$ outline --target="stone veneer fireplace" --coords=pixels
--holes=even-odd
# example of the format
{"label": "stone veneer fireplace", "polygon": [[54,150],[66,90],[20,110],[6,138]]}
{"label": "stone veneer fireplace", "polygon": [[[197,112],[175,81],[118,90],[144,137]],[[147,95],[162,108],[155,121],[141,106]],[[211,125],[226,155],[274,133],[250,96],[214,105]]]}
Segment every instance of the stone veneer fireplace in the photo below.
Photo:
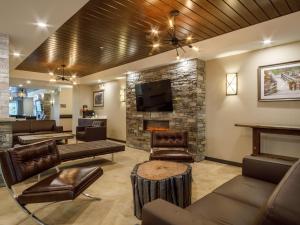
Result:
{"label": "stone veneer fireplace", "polygon": [[[150,150],[150,142],[151,130],[167,130],[188,131],[189,137],[189,149],[197,156],[196,159],[202,159],[205,146],[205,65],[204,61],[197,59],[193,59],[169,65],[138,72],[133,72],[127,75],[126,103],[127,145],[139,149]],[[135,84],[162,80],[164,79],[170,79],[171,83],[173,102],[173,112],[137,112],[136,107],[135,88]]]}

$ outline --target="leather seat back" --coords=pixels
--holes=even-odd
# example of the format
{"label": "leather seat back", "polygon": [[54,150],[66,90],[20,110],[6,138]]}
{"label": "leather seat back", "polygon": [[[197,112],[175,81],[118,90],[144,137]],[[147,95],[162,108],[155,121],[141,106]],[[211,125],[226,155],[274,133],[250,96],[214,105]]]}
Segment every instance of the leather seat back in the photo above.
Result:
{"label": "leather seat back", "polygon": [[1,153],[1,164],[4,177],[8,185],[10,186],[23,181],[46,170],[56,166],[60,164],[61,160],[59,154],[55,141],[44,141],[46,142],[41,142],[24,146],[17,147]]}
{"label": "leather seat back", "polygon": [[27,120],[23,121],[16,121],[12,122],[12,133],[30,133],[31,127],[31,122]]}
{"label": "leather seat back", "polygon": [[31,123],[31,132],[35,132],[44,131],[53,131],[55,129],[56,125],[56,124],[55,120],[32,120]]}
{"label": "leather seat back", "polygon": [[188,144],[188,136],[187,132],[166,131],[161,132],[159,131],[155,131],[157,132],[152,132],[151,139],[151,147],[154,148],[166,148],[170,147],[181,148],[187,148]]}
{"label": "leather seat back", "polygon": [[291,225],[300,224],[300,164],[300,160],[298,160],[290,169],[283,178],[274,191],[269,199],[267,204],[264,209],[262,215],[258,224],[265,225]]}

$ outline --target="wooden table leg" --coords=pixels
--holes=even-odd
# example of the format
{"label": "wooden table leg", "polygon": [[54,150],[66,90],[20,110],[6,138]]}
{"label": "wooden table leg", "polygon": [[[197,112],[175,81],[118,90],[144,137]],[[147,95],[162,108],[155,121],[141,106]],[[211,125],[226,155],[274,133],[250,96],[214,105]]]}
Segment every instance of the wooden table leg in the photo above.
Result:
{"label": "wooden table leg", "polygon": [[258,155],[260,154],[261,137],[261,133],[260,129],[254,128],[253,129],[253,155],[257,156]]}
{"label": "wooden table leg", "polygon": [[68,144],[68,139],[65,139],[65,144]]}

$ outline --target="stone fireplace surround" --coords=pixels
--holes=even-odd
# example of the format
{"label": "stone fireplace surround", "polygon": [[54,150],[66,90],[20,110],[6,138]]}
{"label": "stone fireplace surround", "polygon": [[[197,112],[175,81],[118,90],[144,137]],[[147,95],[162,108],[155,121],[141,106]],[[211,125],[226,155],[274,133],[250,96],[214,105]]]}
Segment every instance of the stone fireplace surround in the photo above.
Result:
{"label": "stone fireplace surround", "polygon": [[[189,137],[189,145],[190,151],[194,153],[196,160],[200,160],[204,158],[203,154],[205,147],[205,62],[199,59],[192,59],[189,60],[138,72],[132,72],[127,75],[126,96],[126,115],[127,137],[127,145],[134,148],[150,151],[150,140],[151,132],[145,128],[145,124],[162,121],[168,121],[168,127],[165,122],[162,123],[162,130],[169,128],[171,130],[184,131],[188,131]],[[171,83],[173,102],[173,112],[136,112],[135,84],[163,80],[165,79],[170,79]]]}

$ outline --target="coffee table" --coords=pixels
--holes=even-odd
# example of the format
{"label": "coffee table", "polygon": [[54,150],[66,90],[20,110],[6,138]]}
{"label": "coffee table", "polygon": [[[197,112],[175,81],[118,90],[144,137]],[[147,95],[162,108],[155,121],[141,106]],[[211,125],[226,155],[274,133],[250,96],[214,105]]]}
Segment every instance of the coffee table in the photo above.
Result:
{"label": "coffee table", "polygon": [[68,139],[72,139],[74,136],[73,134],[69,133],[50,133],[48,134],[28,135],[23,136],[19,136],[19,142],[22,144],[28,144],[42,141],[51,140],[59,141],[60,140],[65,140],[66,145],[68,143]]}
{"label": "coffee table", "polygon": [[131,180],[133,189],[134,209],[134,215],[139,219],[141,219],[143,206],[147,203],[159,198],[163,199],[180,207],[185,208],[191,204],[191,183],[192,179],[191,166],[187,164],[168,161],[153,160],[142,163],[135,166],[131,174]]}

